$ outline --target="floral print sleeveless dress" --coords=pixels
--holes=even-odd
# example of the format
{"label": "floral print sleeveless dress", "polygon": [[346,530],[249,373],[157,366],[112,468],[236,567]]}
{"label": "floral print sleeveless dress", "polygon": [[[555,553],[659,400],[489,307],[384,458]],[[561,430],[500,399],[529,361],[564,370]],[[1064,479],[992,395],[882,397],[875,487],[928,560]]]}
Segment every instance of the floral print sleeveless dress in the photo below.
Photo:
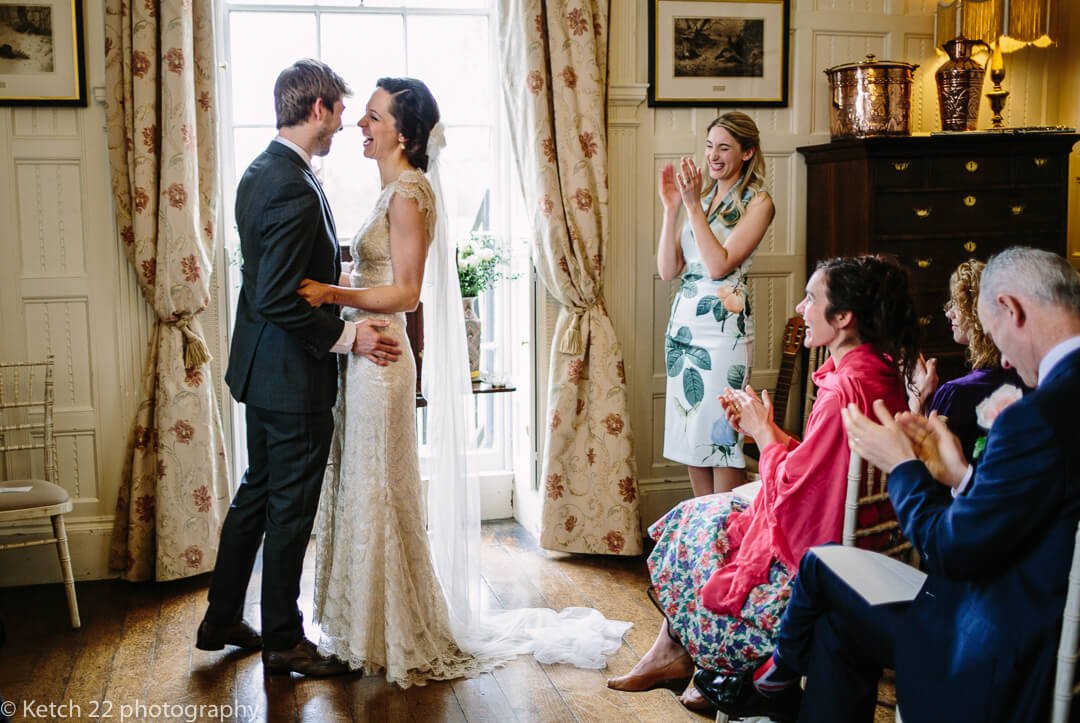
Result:
{"label": "floral print sleeveless dress", "polygon": [[[665,356],[667,380],[664,457],[694,467],[724,467],[745,468],[742,435],[737,435],[727,421],[717,397],[728,387],[743,388],[750,377],[754,329],[747,284],[752,255],[725,277],[715,280],[709,277],[688,221],[684,224],[680,241],[684,262],[665,337]],[[732,232],[738,214],[733,211],[730,194],[708,218],[710,228],[722,243]],[[715,187],[700,201],[707,212],[716,191]],[[743,198],[744,207],[753,197],[755,191],[748,189]]]}

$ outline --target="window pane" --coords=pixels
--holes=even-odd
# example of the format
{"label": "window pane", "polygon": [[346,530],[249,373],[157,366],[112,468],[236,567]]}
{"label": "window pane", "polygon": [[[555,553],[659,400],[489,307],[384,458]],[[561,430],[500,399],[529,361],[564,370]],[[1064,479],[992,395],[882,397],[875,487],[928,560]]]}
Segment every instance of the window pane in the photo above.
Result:
{"label": "window pane", "polygon": [[492,186],[493,147],[490,128],[451,128],[447,130],[447,146],[440,158],[440,169],[451,244],[456,244],[466,236],[470,230],[483,201],[485,193]]}
{"label": "window pane", "polygon": [[355,124],[363,114],[363,110],[378,78],[405,74],[404,39],[402,17],[395,15],[357,15],[323,14],[321,18],[322,44],[322,59],[344,78],[352,88],[354,96],[346,102],[347,108],[344,123]]}
{"label": "window pane", "polygon": [[311,7],[342,7],[357,8],[358,4],[368,8],[396,8],[454,10],[483,10],[488,8],[491,0],[363,0],[359,2],[355,0],[230,0],[230,5],[240,6],[245,5],[287,5]]}
{"label": "window pane", "polygon": [[234,145],[233,150],[234,156],[235,182],[238,183],[247,167],[267,146],[272,139],[277,135],[276,129],[271,126],[260,128],[238,128],[233,131]]}
{"label": "window pane", "polygon": [[[368,7],[394,7],[419,8],[429,9],[434,7],[440,9],[485,9],[490,5],[490,0],[364,0],[363,4]],[[339,1],[344,2],[344,0],[323,0],[323,2],[334,2]],[[351,4],[355,5],[356,0],[352,0]]]}
{"label": "window pane", "polygon": [[230,16],[230,55],[233,103],[233,122],[238,125],[259,124],[275,125],[273,86],[278,74],[296,60],[305,57],[317,57],[317,51],[314,15],[307,13],[264,13],[232,12]]}
{"label": "window pane", "polygon": [[322,166],[320,173],[328,199],[333,212],[339,237],[346,243],[353,237],[374,206],[380,190],[378,170],[375,161],[365,158],[362,152],[363,135],[354,123],[335,136],[330,153],[324,158],[315,160],[316,167]]}
{"label": "window pane", "polygon": [[[409,75],[423,80],[431,90],[439,104],[443,121],[448,124],[487,122],[492,114],[491,71],[489,55],[488,22],[487,17],[447,16],[412,16],[408,18],[409,50]],[[422,39],[439,37],[440,43],[426,42]]]}

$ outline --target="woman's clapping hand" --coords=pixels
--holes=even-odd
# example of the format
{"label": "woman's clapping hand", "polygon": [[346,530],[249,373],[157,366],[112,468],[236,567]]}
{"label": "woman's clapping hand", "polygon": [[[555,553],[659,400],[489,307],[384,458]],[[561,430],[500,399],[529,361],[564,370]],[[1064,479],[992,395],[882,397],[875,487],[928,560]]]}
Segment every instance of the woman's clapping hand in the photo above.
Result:
{"label": "woman's clapping hand", "polygon": [[680,170],[676,177],[678,188],[683,204],[687,209],[698,208],[701,202],[702,178],[701,171],[691,157],[682,157]]}
{"label": "woman's clapping hand", "polygon": [[658,181],[658,194],[663,205],[668,211],[673,211],[681,204],[681,193],[676,185],[674,167],[669,163],[662,167],[659,172]]}
{"label": "woman's clapping hand", "polygon": [[776,427],[773,417],[773,407],[768,391],[762,391],[759,399],[752,387],[748,385],[744,390],[734,390],[729,387],[719,399],[731,425],[736,431],[753,436],[760,448],[781,438],[782,432]]}

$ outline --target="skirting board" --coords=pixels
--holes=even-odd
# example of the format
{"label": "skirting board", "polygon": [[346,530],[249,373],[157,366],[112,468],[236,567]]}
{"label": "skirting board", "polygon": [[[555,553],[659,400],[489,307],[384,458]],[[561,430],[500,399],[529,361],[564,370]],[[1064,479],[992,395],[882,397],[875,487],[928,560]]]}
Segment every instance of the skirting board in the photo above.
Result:
{"label": "skirting board", "polygon": [[[103,579],[119,576],[108,569],[108,554],[113,525],[113,518],[71,520],[65,517],[65,522],[75,581]],[[55,543],[31,547],[0,551],[0,587],[9,587],[40,584],[59,584],[62,579]],[[12,528],[0,528],[0,540],[7,542],[18,541],[19,536],[29,540],[51,534],[51,525],[24,526],[17,528],[18,534],[11,534]]]}

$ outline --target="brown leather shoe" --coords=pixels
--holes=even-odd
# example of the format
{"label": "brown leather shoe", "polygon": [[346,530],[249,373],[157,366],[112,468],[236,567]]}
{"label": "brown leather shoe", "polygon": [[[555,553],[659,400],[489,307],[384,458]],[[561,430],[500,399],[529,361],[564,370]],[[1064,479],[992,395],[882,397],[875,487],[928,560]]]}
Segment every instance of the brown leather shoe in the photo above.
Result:
{"label": "brown leather shoe", "polygon": [[223,649],[226,644],[249,650],[257,650],[262,648],[262,636],[244,621],[224,626],[215,625],[204,619],[197,630],[196,648],[203,650],[212,651]]}
{"label": "brown leather shoe", "polygon": [[658,669],[645,673],[635,675],[629,674],[607,680],[607,688],[627,692],[638,692],[647,691],[657,687],[680,687],[686,685],[694,671],[694,664],[689,655],[684,655]]}
{"label": "brown leather shoe", "polygon": [[320,677],[337,675],[349,672],[348,666],[343,662],[335,658],[321,655],[317,650],[315,644],[306,639],[302,639],[293,649],[282,651],[263,650],[262,654],[264,667],[264,671],[269,674],[288,674],[294,672],[307,676]]}

